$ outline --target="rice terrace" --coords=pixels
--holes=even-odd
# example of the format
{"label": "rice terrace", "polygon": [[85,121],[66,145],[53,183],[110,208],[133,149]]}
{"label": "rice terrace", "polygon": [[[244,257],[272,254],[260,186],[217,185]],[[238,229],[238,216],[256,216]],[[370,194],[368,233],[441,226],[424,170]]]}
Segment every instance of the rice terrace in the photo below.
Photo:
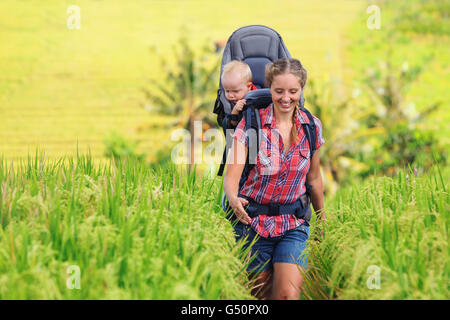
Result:
{"label": "rice terrace", "polygon": [[299,59],[308,72],[304,93],[304,106],[321,121],[321,132],[325,142],[319,149],[325,216],[324,228],[313,211],[306,248],[308,268],[300,270],[303,280],[300,290],[300,300],[448,300],[450,283],[449,234],[450,219],[449,166],[450,136],[450,97],[448,93],[450,65],[450,3],[436,0],[390,1],[339,0],[333,1],[259,1],[257,6],[243,1],[167,0],[93,1],[85,0],[52,2],[4,0],[0,4],[2,49],[0,59],[0,300],[23,300],[256,300],[257,283],[246,269],[252,263],[251,248],[235,238],[234,229],[223,209],[224,177],[217,175],[227,141],[215,111],[223,58],[228,38],[239,28],[256,25],[268,26],[280,34],[292,57]]}

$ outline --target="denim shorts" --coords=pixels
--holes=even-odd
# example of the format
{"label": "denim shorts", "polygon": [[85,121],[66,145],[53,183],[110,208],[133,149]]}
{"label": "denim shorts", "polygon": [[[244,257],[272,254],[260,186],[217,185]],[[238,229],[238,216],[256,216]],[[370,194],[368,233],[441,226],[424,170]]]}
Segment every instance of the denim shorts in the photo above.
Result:
{"label": "denim shorts", "polygon": [[309,235],[309,226],[303,224],[295,228],[285,232],[283,236],[266,238],[260,236],[248,225],[238,222],[234,227],[236,241],[243,239],[248,235],[248,237],[243,247],[244,249],[248,247],[256,236],[257,238],[251,249],[251,258],[254,258],[247,268],[247,272],[258,273],[272,269],[274,263],[279,262],[294,263],[306,269],[307,263],[307,254],[304,252]]}

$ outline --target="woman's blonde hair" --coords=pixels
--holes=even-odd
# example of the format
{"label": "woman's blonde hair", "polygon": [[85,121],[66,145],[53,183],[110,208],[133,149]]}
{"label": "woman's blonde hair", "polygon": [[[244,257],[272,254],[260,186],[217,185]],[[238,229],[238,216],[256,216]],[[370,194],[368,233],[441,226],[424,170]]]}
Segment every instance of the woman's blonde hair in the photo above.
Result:
{"label": "woman's blonde hair", "polygon": [[265,74],[266,84],[269,89],[271,85],[275,76],[283,74],[290,73],[298,77],[302,90],[306,84],[307,76],[307,72],[305,68],[304,68],[299,60],[292,58],[283,58],[278,60],[277,60],[271,64],[266,67]]}

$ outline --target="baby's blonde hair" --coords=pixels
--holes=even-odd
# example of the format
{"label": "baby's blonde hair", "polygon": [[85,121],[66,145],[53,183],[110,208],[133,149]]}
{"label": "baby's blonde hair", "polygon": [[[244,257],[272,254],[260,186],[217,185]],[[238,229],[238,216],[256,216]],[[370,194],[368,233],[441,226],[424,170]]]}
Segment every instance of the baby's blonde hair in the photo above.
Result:
{"label": "baby's blonde hair", "polygon": [[252,82],[252,73],[250,67],[244,62],[236,60],[234,60],[224,65],[221,80],[222,82],[226,75],[232,72],[239,72],[242,78],[245,82]]}

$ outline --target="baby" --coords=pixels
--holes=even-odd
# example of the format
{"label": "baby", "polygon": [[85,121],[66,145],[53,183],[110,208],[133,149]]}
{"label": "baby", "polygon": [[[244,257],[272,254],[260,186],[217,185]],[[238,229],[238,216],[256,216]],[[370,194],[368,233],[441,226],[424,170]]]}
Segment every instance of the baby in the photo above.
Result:
{"label": "baby", "polygon": [[[222,81],[222,85],[225,91],[225,96],[227,100],[231,102],[234,106],[231,113],[232,115],[239,115],[243,108],[246,103],[246,99],[243,99],[247,92],[258,89],[252,84],[252,73],[250,67],[246,63],[237,60],[233,60],[224,66],[221,81]],[[236,127],[238,121],[231,119],[231,124]],[[236,120],[236,116],[234,117]]]}

